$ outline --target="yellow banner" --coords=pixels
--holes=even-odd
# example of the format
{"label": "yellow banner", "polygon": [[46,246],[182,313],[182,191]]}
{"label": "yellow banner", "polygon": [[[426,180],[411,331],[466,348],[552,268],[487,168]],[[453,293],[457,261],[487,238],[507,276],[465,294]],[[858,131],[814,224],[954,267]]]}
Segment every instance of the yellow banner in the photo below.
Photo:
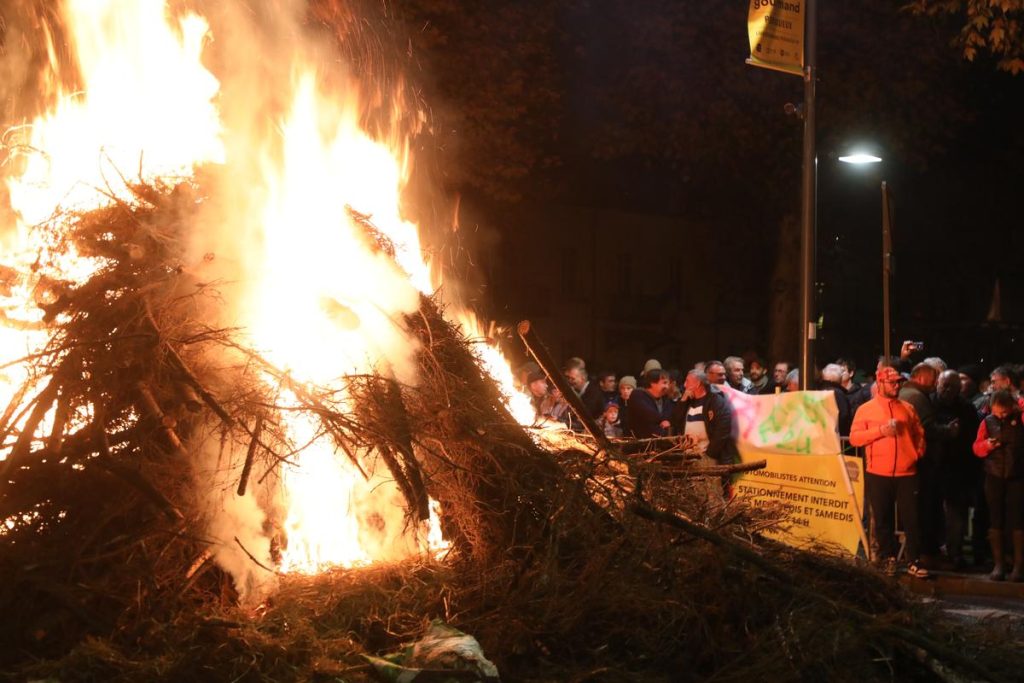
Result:
{"label": "yellow banner", "polygon": [[748,33],[751,55],[747,63],[753,65],[801,75],[804,64],[804,0],[751,0],[748,13]]}
{"label": "yellow banner", "polygon": [[746,394],[734,390],[722,384],[732,407],[737,428],[737,443],[740,448],[765,453],[814,454],[834,454],[842,451],[836,427],[838,414],[838,409],[833,391],[801,391],[759,396]]}
{"label": "yellow banner", "polygon": [[781,502],[789,508],[791,526],[788,531],[774,533],[778,540],[795,547],[803,547],[822,543],[836,545],[855,555],[859,544],[864,539],[861,518],[863,495],[863,473],[861,460],[855,457],[832,455],[789,455],[752,452],[740,446],[741,457],[744,462],[767,459],[767,468],[742,474],[735,483],[736,495],[752,501],[755,506]]}

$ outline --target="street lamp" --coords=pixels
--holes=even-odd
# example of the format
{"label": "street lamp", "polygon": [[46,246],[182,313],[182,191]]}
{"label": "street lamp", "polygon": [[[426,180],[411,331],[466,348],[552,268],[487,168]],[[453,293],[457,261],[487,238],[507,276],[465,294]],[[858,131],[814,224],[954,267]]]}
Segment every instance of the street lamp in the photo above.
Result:
{"label": "street lamp", "polygon": [[856,165],[864,165],[882,162],[881,158],[868,153],[858,152],[852,154],[838,157],[840,162]]}
{"label": "street lamp", "polygon": [[[891,329],[890,288],[892,268],[891,209],[890,195],[887,183],[883,179],[881,183],[882,205],[882,278],[883,300],[883,353],[887,363],[891,355]],[[839,161],[854,165],[867,165],[881,162],[883,158],[864,152],[856,152],[839,157]]]}

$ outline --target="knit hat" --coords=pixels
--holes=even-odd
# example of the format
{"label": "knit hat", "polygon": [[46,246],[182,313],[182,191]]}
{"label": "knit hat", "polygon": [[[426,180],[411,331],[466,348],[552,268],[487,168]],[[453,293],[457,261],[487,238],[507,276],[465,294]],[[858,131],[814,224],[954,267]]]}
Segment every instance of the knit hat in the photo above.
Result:
{"label": "knit hat", "polygon": [[618,385],[620,388],[625,385],[630,386],[635,389],[637,386],[637,381],[634,376],[627,375],[622,377],[619,381]]}
{"label": "knit hat", "polygon": [[642,374],[646,374],[648,372],[653,369],[662,369],[661,363],[656,359],[649,359],[644,363]]}

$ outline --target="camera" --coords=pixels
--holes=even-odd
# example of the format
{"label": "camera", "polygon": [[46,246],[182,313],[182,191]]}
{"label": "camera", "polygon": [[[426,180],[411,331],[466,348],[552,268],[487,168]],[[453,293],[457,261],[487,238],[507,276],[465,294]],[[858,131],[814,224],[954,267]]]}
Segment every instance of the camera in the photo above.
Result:
{"label": "camera", "polygon": [[922,341],[909,342],[908,346],[909,350],[914,351],[923,351],[925,347],[925,343]]}

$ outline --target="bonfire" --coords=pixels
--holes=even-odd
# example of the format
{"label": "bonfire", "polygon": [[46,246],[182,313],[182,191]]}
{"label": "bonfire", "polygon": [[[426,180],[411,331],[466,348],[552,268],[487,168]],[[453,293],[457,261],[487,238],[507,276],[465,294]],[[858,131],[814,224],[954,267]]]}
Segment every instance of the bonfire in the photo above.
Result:
{"label": "bonfire", "polygon": [[[1023,664],[1009,632],[954,623],[871,570],[830,552],[794,551],[760,534],[785,522],[784,512],[708,496],[709,484],[731,470],[700,468],[675,441],[629,442],[537,429],[518,414],[509,368],[467,312],[439,286],[417,230],[402,211],[412,135],[424,134],[404,86],[387,93],[369,81],[380,73],[316,74],[312,49],[350,55],[335,39],[358,41],[351,11],[321,3],[314,22],[305,13],[250,15],[228,2],[208,19],[149,0],[112,6],[70,0],[40,24],[74,45],[80,92],[50,91],[55,105],[5,136],[10,202],[18,221],[4,232],[2,347],[0,589],[0,665],[17,677],[68,680],[377,680],[379,657],[416,640],[437,620],[475,636],[504,678],[528,680],[863,679],[976,677],[1010,681]],[[218,22],[232,24],[216,78],[199,60]],[[258,115],[234,98],[260,78],[270,80]],[[521,326],[531,354],[551,368],[537,332]],[[54,43],[40,40],[54,74],[68,78]],[[241,40],[283,40],[270,25],[305,40],[268,43],[264,54]],[[482,673],[433,673],[476,681]]]}

